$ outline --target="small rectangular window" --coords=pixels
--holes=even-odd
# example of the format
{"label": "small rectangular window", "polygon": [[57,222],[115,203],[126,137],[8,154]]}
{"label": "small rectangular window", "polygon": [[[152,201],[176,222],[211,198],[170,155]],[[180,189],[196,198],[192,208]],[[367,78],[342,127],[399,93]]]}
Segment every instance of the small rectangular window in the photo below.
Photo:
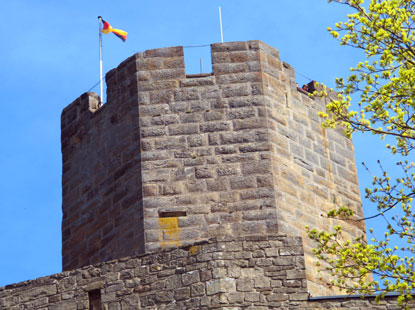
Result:
{"label": "small rectangular window", "polygon": [[159,213],[159,217],[161,218],[178,217],[185,217],[186,215],[186,211],[160,211]]}
{"label": "small rectangular window", "polygon": [[97,290],[92,290],[88,292],[89,300],[89,310],[101,310],[101,294],[100,289],[95,289]]}

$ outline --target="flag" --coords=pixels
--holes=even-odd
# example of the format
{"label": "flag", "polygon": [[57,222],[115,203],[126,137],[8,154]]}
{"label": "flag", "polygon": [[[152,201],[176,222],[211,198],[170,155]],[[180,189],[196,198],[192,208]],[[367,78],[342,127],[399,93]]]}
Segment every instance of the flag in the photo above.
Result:
{"label": "flag", "polygon": [[112,28],[112,27],[109,23],[102,19],[103,27],[101,31],[103,33],[107,34],[111,32],[115,34],[118,37],[125,42],[127,38],[127,32],[126,32],[122,30]]}

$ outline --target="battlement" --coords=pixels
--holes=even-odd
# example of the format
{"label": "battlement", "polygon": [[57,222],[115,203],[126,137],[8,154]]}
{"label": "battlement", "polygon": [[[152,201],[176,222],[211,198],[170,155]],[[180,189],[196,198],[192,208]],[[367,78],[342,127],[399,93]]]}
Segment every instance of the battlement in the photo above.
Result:
{"label": "battlement", "polygon": [[[305,225],[327,229],[336,222],[321,216],[338,204],[348,205],[360,216],[362,212],[352,142],[339,130],[325,132],[316,113],[325,109],[325,98],[312,98],[297,89],[293,67],[281,61],[278,50],[258,41],[211,44],[213,74],[186,75],[183,47],[160,48],[133,55],[107,74],[107,103],[99,108],[99,97],[93,93],[85,93],[62,111],[63,200],[63,269],[67,270],[135,254],[156,252],[164,248],[184,246],[219,236],[265,235],[279,233],[305,237]],[[327,275],[318,275],[315,269],[311,242],[303,237],[308,288],[317,294],[333,294],[324,285]],[[354,236],[364,234],[364,224],[344,223],[346,235]]]}

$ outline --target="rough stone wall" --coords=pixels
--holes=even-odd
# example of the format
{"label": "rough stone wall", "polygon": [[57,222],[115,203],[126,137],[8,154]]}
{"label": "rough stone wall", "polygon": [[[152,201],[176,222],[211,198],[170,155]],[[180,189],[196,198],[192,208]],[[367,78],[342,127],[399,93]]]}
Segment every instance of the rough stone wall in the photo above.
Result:
{"label": "rough stone wall", "polygon": [[[63,270],[68,270],[95,263],[144,252],[143,227],[143,216],[141,202],[141,179],[139,153],[139,137],[136,100],[127,96],[115,99],[98,109],[99,98],[96,94],[86,93],[63,110],[61,121],[62,131],[62,156],[63,160],[62,189],[63,194],[62,249]],[[120,66],[117,71],[124,72],[127,68]],[[123,83],[128,85],[127,73],[122,78],[126,79]],[[126,87],[122,91],[126,92],[130,88]]]}
{"label": "rough stone wall", "polygon": [[262,79],[265,96],[265,111],[272,148],[273,186],[275,190],[278,214],[278,230],[289,235],[302,236],[306,260],[307,277],[310,281],[308,289],[316,295],[323,295],[339,293],[332,289],[327,289],[324,283],[330,282],[329,274],[323,273],[317,273],[315,257],[312,253],[313,243],[307,236],[305,226],[327,231],[331,230],[334,225],[340,224],[343,229],[345,238],[354,238],[365,235],[365,223],[360,221],[348,222],[336,222],[326,217],[327,212],[340,206],[347,206],[353,210],[358,218],[363,217],[353,146],[351,139],[345,136],[342,127],[335,130],[324,130],[321,125],[321,121],[317,115],[319,111],[324,111],[328,98],[311,98],[307,92],[298,90],[293,67],[280,60],[278,51],[269,46],[267,51],[261,55],[261,70],[264,74]]}
{"label": "rough stone wall", "polygon": [[300,238],[294,238],[281,235],[255,236],[217,238],[198,244],[120,259],[57,274],[0,288],[0,309],[14,310],[27,309],[52,310],[93,310],[172,309],[225,309],[229,310],[252,309],[258,310],[275,309],[316,309],[340,309],[349,310],[371,309],[384,310],[399,309],[393,299],[387,300],[376,306],[373,299],[356,299],[342,298],[323,300],[309,300]]}
{"label": "rough stone wall", "polygon": [[[107,74],[108,103],[93,113],[88,110],[88,102],[94,105],[98,99],[92,94],[85,95],[65,109],[62,117],[63,183],[64,189],[63,252],[64,270],[119,257],[184,245],[218,236],[260,235],[282,232],[295,236],[303,236],[309,288],[316,295],[337,293],[324,286],[326,274],[317,274],[311,250],[312,245],[305,235],[305,225],[327,230],[335,223],[320,215],[341,204],[349,205],[358,215],[362,215],[352,143],[338,131],[326,131],[321,128],[317,112],[325,109],[323,100],[310,98],[296,88],[294,69],[280,60],[278,51],[259,41],[217,43],[212,45],[213,75],[185,76],[183,47],[161,48],[134,55]],[[342,223],[348,236],[364,235],[364,226]]]}
{"label": "rough stone wall", "polygon": [[[146,251],[153,251],[164,247],[188,244],[215,236],[253,233],[260,234],[277,232],[275,193],[272,184],[272,170],[270,158],[270,148],[263,109],[259,52],[262,44],[256,41],[248,43],[212,44],[213,75],[184,77],[177,74],[184,72],[183,52],[181,48],[158,49],[139,55],[139,60],[151,65],[147,71],[138,72],[139,80],[138,84],[140,97],[139,108],[141,139],[144,221]],[[217,52],[223,49],[238,49],[225,62]],[[178,64],[182,70],[166,68],[166,56],[169,64]]]}

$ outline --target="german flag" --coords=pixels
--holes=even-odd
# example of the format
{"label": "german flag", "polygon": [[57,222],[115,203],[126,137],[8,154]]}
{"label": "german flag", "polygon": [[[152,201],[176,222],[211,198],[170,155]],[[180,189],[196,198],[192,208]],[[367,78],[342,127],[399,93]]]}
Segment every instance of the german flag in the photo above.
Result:
{"label": "german flag", "polygon": [[101,31],[103,33],[108,34],[111,32],[113,33],[123,41],[125,42],[127,38],[127,32],[126,32],[122,30],[112,28],[112,26],[107,22],[101,18],[103,25],[103,27]]}

